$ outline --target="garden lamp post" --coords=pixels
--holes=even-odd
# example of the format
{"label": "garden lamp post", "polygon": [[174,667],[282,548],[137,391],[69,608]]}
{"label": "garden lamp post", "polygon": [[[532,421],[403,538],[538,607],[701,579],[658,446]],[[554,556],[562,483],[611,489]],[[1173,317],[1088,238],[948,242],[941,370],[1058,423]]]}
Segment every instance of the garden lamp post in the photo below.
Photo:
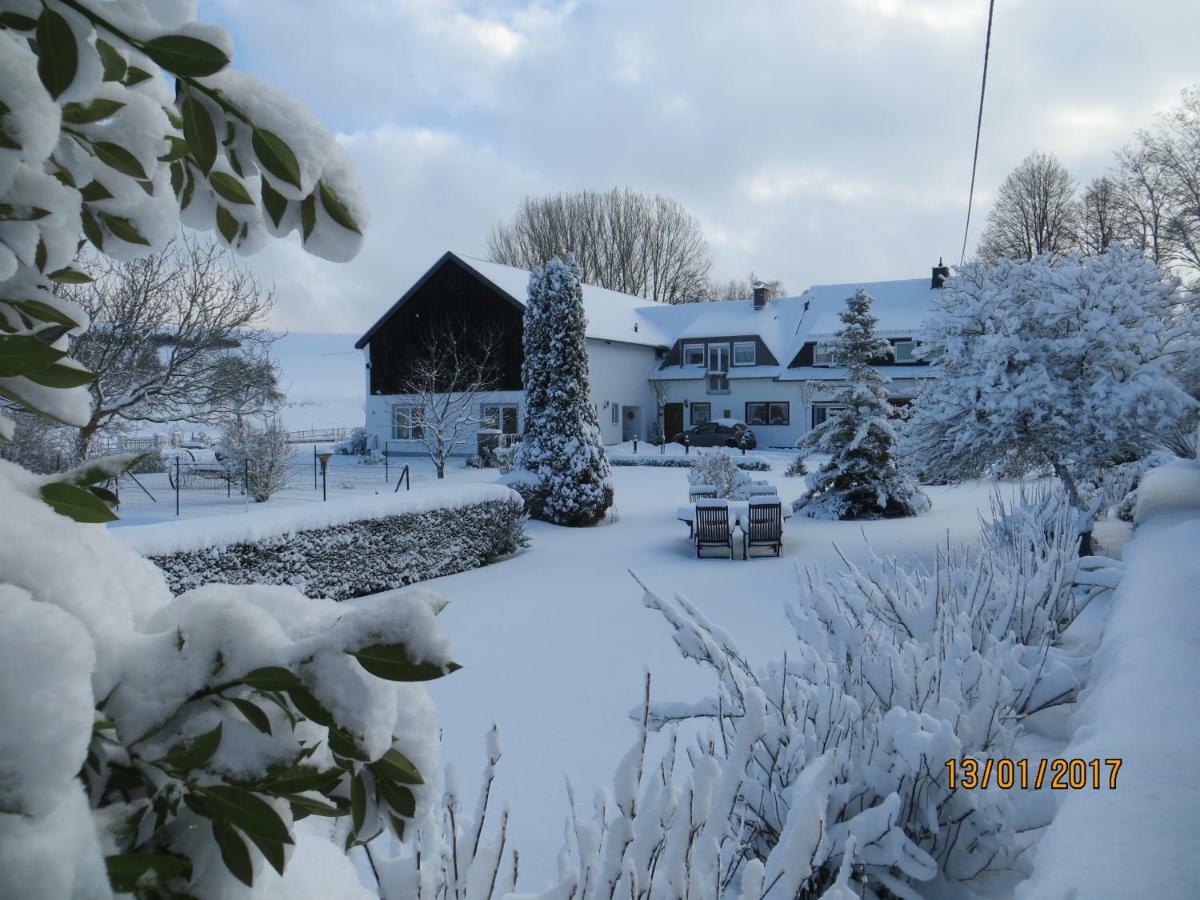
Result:
{"label": "garden lamp post", "polygon": [[326,449],[319,451],[316,454],[320,464],[323,501],[327,500],[327,466],[332,454],[331,450]]}

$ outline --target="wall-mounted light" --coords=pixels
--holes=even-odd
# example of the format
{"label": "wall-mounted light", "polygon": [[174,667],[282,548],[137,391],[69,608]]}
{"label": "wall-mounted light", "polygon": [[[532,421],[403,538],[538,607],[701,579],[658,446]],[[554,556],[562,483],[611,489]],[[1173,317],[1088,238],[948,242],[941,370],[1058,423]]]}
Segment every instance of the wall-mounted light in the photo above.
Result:
{"label": "wall-mounted light", "polygon": [[689,401],[685,398],[683,402],[683,406],[686,408],[690,407],[689,406]]}

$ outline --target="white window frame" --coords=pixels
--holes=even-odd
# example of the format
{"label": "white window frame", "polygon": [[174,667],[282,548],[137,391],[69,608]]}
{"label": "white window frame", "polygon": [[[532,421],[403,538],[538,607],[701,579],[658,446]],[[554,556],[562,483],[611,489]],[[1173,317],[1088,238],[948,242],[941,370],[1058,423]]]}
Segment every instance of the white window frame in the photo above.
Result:
{"label": "white window frame", "polygon": [[[920,362],[914,354],[919,342],[910,339],[897,341],[893,344],[893,362],[897,364],[910,364]],[[905,347],[907,351],[907,358],[901,359],[901,347]]]}
{"label": "white window frame", "polygon": [[[509,402],[490,402],[481,404],[481,420],[480,429],[494,429],[503,434],[520,434],[520,413],[518,404]],[[514,410],[516,423],[514,432],[506,432],[503,427],[504,421],[504,411],[509,409]]]}
{"label": "white window frame", "polygon": [[[421,406],[413,404],[394,404],[391,408],[391,428],[392,440],[419,440],[423,435],[421,420]],[[400,421],[403,416],[403,422]]]}
{"label": "white window frame", "polygon": [[[734,342],[733,346],[732,361],[732,365],[737,366],[752,366],[756,365],[756,344],[753,340],[743,342]],[[739,361],[739,351],[749,349],[749,360]]]}
{"label": "white window frame", "polygon": [[830,344],[823,342],[819,342],[814,346],[813,366],[832,366],[837,365],[836,357]]}
{"label": "white window frame", "polygon": [[[691,365],[704,366],[706,357],[705,346],[703,343],[685,343],[682,348],[682,364],[686,366]],[[688,357],[689,351],[699,351],[699,360],[696,362],[689,362]]]}
{"label": "white window frame", "polygon": [[845,411],[847,407],[845,405],[834,402],[818,402],[812,404],[810,416],[810,427],[815,429],[820,423],[816,422],[816,414],[819,409],[824,413],[824,421],[829,419],[831,413],[839,413]]}
{"label": "white window frame", "polygon": [[[728,343],[715,343],[708,345],[708,351],[707,355],[709,372],[726,373],[729,371],[731,359],[730,347]],[[724,362],[722,367],[722,357]]]}
{"label": "white window frame", "polygon": [[[690,403],[690,423],[693,427],[710,422],[712,418],[711,403],[707,402]],[[702,418],[697,419],[697,409],[702,407],[703,411]]]}

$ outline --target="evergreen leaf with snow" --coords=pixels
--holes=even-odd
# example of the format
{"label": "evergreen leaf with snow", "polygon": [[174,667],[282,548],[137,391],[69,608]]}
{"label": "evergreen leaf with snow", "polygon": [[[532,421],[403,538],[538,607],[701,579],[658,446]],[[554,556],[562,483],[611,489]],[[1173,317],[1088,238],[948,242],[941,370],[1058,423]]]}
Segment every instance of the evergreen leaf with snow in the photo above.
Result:
{"label": "evergreen leaf with snow", "polygon": [[836,397],[843,410],[820,424],[799,443],[804,451],[831,454],[831,458],[811,479],[811,492],[796,503],[799,512],[817,519],[849,519],[912,516],[929,508],[929,500],[908,476],[899,470],[895,457],[897,436],[889,418],[891,408],[885,386],[888,380],[873,367],[871,361],[891,356],[891,344],[875,335],[876,319],[871,312],[872,297],[859,288],[841,315],[843,326],[831,344],[837,361],[846,368],[845,386]]}
{"label": "evergreen leaf with snow", "polygon": [[526,404],[525,429],[516,462],[517,470],[509,476],[509,483],[526,497],[532,516],[561,525],[580,526],[598,523],[612,504],[613,494],[610,470],[594,408],[590,400],[586,329],[580,270],[571,253],[562,260],[556,258],[531,273],[524,317],[524,358],[522,376]]}

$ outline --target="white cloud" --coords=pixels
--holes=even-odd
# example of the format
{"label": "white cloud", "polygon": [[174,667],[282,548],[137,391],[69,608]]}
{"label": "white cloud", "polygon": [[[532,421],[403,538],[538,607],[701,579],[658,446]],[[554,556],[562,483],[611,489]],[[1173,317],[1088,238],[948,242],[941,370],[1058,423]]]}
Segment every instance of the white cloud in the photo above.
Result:
{"label": "white cloud", "polygon": [[[622,185],[675,197],[702,220],[720,278],[758,271],[799,290],[812,283],[923,275],[937,257],[958,258],[975,126],[986,5],[975,0],[602,0],[395,0],[387,3],[323,4],[308,0],[202,0],[201,17],[218,19],[235,33],[239,64],[299,97],[341,132],[366,186],[372,220],[363,254],[348,266],[312,262],[293,245],[274,247],[252,262],[281,285],[278,321],[294,328],[364,328],[437,254],[451,247],[481,254],[489,227],[510,215],[524,194]],[[1082,182],[1100,173],[1121,143],[1196,76],[1190,37],[1200,30],[1200,5],[1164,0],[1112,5],[1096,16],[1092,0],[1008,1],[997,6],[971,246],[985,222],[989,195],[1012,168],[1034,148],[1058,154]]]}

